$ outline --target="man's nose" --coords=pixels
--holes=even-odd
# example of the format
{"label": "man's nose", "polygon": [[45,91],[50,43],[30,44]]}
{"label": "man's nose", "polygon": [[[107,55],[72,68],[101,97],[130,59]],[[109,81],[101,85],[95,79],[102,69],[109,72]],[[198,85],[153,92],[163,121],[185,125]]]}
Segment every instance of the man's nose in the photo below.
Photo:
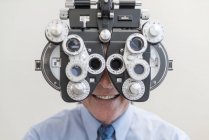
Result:
{"label": "man's nose", "polygon": [[102,77],[100,81],[100,85],[104,88],[109,88],[109,89],[113,87],[111,86],[113,86],[107,71],[106,69],[105,72],[104,72]]}

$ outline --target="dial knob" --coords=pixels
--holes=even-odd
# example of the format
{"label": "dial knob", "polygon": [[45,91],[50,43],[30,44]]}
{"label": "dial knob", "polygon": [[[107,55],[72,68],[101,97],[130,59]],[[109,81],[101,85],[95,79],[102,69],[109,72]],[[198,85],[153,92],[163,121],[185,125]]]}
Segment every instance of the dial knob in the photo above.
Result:
{"label": "dial knob", "polygon": [[63,41],[68,35],[69,31],[69,28],[67,24],[60,20],[54,20],[50,22],[47,26],[45,32],[46,37],[50,42],[55,43],[59,43]]}
{"label": "dial knob", "polygon": [[123,94],[128,100],[135,101],[143,97],[143,96],[145,92],[145,86],[143,82],[141,81],[137,81],[133,79],[130,78],[128,79],[123,83],[122,90]]}
{"label": "dial knob", "polygon": [[90,90],[90,87],[87,81],[84,80],[84,81],[76,83],[70,82],[68,83],[67,88],[67,92],[70,98],[71,98],[76,101],[80,101],[85,99],[89,94]]}
{"label": "dial knob", "polygon": [[138,83],[133,83],[130,87],[130,89],[131,93],[136,94],[136,95],[141,93],[142,89],[141,90],[141,85]]}
{"label": "dial knob", "polygon": [[51,27],[49,27],[51,34],[55,37],[56,37],[60,36],[62,32],[62,28],[63,28],[61,24],[56,24],[52,25]]}
{"label": "dial knob", "polygon": [[103,30],[102,30],[99,36],[100,40],[104,43],[109,42],[111,38],[111,34],[109,30],[105,29]]}
{"label": "dial knob", "polygon": [[149,31],[150,35],[154,37],[158,36],[159,35],[161,31],[161,27],[159,25],[155,24],[154,24],[150,26]]}
{"label": "dial knob", "polygon": [[156,44],[154,43],[158,43],[162,41],[164,37],[164,29],[163,27],[159,22],[155,21],[148,21],[143,27],[143,34],[146,38],[148,42]]}

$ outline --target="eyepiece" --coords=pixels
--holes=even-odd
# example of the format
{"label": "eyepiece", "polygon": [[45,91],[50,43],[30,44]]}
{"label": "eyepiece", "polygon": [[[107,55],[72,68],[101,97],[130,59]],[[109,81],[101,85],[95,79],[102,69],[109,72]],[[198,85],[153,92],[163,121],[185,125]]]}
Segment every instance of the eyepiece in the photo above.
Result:
{"label": "eyepiece", "polygon": [[101,60],[100,60],[97,58],[92,58],[89,63],[89,67],[90,66],[92,70],[99,70],[100,69],[102,65]]}
{"label": "eyepiece", "polygon": [[113,54],[111,55],[107,58],[107,62],[106,63],[107,69],[110,73],[118,75],[119,74],[123,73],[125,70],[125,66],[124,64],[122,55],[118,54]]}
{"label": "eyepiece", "polygon": [[117,58],[113,59],[112,59],[110,63],[111,68],[116,71],[120,70],[123,66],[123,63],[121,59]]}
{"label": "eyepiece", "polygon": [[105,68],[105,60],[103,56],[99,54],[98,54],[94,53],[96,54],[92,54],[90,55],[89,64],[89,72],[92,74],[100,74]]}

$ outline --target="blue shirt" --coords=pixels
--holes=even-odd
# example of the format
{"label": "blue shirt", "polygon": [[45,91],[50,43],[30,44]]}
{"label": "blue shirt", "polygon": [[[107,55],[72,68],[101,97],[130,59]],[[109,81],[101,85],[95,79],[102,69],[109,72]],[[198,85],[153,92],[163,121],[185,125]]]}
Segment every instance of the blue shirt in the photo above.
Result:
{"label": "blue shirt", "polygon": [[[97,140],[97,131],[101,124],[100,122],[93,117],[83,105],[80,105],[72,110],[65,110],[46,120],[34,126],[30,130],[25,136],[22,140]],[[112,124],[115,130],[115,136],[116,140],[189,140],[188,136],[184,132],[172,125],[166,122],[157,116],[153,114],[133,106],[134,105],[129,105],[128,109]]]}

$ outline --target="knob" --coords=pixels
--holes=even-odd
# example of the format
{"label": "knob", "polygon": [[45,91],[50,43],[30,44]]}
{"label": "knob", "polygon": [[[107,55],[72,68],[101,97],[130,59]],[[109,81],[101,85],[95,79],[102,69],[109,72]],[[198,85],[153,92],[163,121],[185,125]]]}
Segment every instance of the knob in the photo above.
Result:
{"label": "knob", "polygon": [[59,43],[63,41],[68,35],[69,31],[69,28],[67,24],[60,20],[54,20],[50,22],[47,26],[45,32],[46,37],[50,42],[55,43]]}
{"label": "knob", "polygon": [[141,81],[136,81],[133,79],[130,78],[128,79],[123,83],[122,90],[123,94],[127,99],[132,101],[136,101],[143,97],[145,93],[145,86],[143,82]]}
{"label": "knob", "polygon": [[89,95],[90,91],[90,87],[87,81],[85,79],[84,81],[76,83],[70,81],[67,86],[67,92],[70,98],[71,98],[76,101],[80,101],[83,100]]}
{"label": "knob", "polygon": [[105,29],[101,31],[99,37],[102,42],[105,43],[109,42],[111,38],[111,34],[109,30]]}
{"label": "knob", "polygon": [[155,21],[148,21],[143,27],[143,34],[146,38],[148,42],[156,44],[157,43],[161,42],[163,40],[164,36],[164,29],[163,27],[159,22]]}
{"label": "knob", "polygon": [[58,24],[55,24],[51,26],[49,30],[50,30],[51,34],[56,37],[60,36],[62,32],[63,29],[61,28],[63,28],[62,25]]}
{"label": "knob", "polygon": [[141,86],[139,83],[133,83],[130,87],[130,89],[131,93],[136,94],[136,95],[141,93],[141,89],[142,91]]}

